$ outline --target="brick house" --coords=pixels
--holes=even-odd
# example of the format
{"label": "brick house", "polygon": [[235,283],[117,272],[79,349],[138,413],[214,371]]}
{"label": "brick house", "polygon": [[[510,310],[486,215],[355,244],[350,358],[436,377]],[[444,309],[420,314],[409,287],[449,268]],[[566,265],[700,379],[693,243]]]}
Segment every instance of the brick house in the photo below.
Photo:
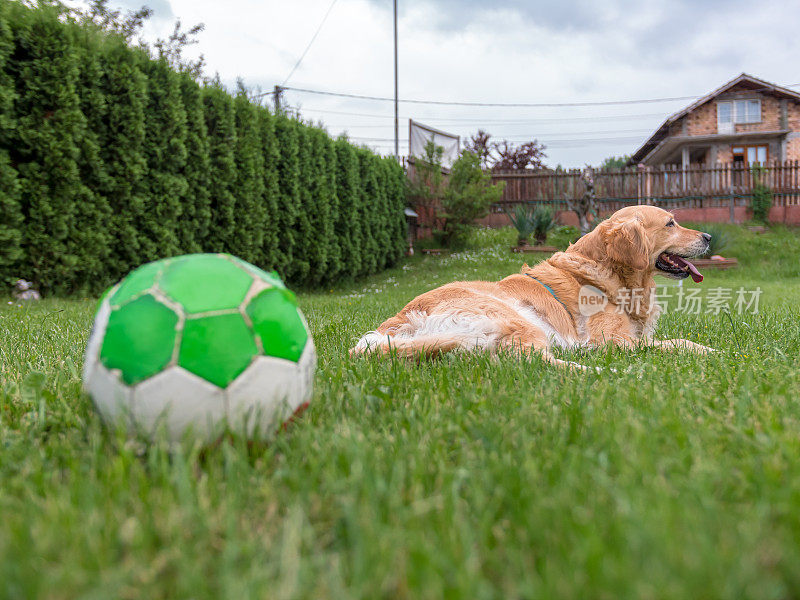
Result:
{"label": "brick house", "polygon": [[668,118],[632,156],[628,165],[642,164],[648,166],[671,165],[683,166],[746,165],[758,162],[796,160],[800,159],[800,93],[773,84],[747,74],[742,74]]}

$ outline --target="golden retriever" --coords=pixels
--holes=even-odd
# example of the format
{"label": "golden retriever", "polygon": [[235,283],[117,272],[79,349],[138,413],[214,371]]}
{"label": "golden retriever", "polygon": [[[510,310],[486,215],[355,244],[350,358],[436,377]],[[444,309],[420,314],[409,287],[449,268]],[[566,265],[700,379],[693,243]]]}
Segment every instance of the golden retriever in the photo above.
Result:
{"label": "golden retriever", "polygon": [[611,343],[626,348],[641,344],[662,348],[708,352],[712,349],[684,339],[655,340],[652,336],[660,310],[654,299],[654,273],[677,280],[691,276],[696,283],[702,281],[702,274],[686,259],[703,254],[708,248],[711,235],[679,226],[671,213],[653,206],[631,206],[619,210],[568,248],[531,268],[524,264],[521,272],[496,282],[475,281],[450,283],[420,295],[375,330],[364,335],[351,351],[351,355],[375,352],[405,356],[432,355],[459,349],[486,351],[539,352],[543,359],[555,365],[583,369],[588,367],[556,358],[551,352],[551,347],[595,347]]}

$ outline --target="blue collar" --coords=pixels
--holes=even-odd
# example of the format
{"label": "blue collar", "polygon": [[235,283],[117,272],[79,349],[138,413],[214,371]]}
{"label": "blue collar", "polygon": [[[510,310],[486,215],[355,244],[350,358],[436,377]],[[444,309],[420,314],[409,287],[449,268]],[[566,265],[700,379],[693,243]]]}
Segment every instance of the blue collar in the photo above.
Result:
{"label": "blue collar", "polygon": [[536,281],[545,288],[548,289],[547,290],[559,304],[561,304],[570,316],[571,317],[573,316],[567,307],[557,296],[551,287],[537,278],[532,275],[528,273],[523,273],[527,276]]}

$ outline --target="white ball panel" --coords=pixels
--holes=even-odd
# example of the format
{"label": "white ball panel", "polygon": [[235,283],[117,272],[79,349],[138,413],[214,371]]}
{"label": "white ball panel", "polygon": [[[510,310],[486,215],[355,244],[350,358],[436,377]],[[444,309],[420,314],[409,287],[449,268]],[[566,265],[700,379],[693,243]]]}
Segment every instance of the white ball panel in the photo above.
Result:
{"label": "white ball panel", "polygon": [[88,391],[88,381],[92,376],[93,371],[99,363],[99,355],[111,312],[109,298],[114,292],[116,288],[106,295],[106,296],[97,312],[85,352],[82,378],[84,387]]}
{"label": "white ball panel", "polygon": [[245,432],[247,437],[264,438],[270,436],[275,430],[296,408],[302,402],[301,389],[298,364],[288,360],[262,356],[256,358],[246,370],[229,385],[226,391],[228,398],[228,420],[232,430],[240,433]]}
{"label": "white ball panel", "polygon": [[163,422],[171,440],[175,441],[180,440],[187,429],[191,428],[196,435],[210,441],[216,438],[222,431],[222,425],[226,414],[225,399],[223,390],[180,367],[171,367],[137,385],[134,395],[132,414],[135,423],[146,435],[151,436],[155,433],[158,426]]}
{"label": "white ball panel", "polygon": [[297,405],[310,401],[313,390],[314,379],[317,366],[317,358],[315,346],[313,340],[309,334],[306,346],[298,362],[299,376],[299,385],[302,385],[301,399]]}
{"label": "white ball panel", "polygon": [[84,377],[84,386],[104,420],[109,423],[114,425],[124,422],[127,427],[130,422],[129,418],[131,405],[132,391],[118,376],[117,372],[111,371],[101,364],[97,363],[88,375]]}

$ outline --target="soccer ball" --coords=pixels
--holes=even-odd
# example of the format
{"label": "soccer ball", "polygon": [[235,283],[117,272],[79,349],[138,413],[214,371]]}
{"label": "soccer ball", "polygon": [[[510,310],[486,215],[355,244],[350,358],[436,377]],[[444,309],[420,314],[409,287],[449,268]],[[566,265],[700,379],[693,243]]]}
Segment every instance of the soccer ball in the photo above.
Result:
{"label": "soccer ball", "polygon": [[212,442],[227,428],[253,439],[265,439],[294,414],[305,408],[310,400],[316,363],[315,347],[304,318],[291,291],[287,290],[279,277],[227,254],[194,254],[152,262],[139,267],[105,293],[100,302],[86,351],[83,375],[84,386],[104,420],[113,424],[121,423],[151,438],[162,426],[171,440],[181,439],[189,429],[193,435]]}

